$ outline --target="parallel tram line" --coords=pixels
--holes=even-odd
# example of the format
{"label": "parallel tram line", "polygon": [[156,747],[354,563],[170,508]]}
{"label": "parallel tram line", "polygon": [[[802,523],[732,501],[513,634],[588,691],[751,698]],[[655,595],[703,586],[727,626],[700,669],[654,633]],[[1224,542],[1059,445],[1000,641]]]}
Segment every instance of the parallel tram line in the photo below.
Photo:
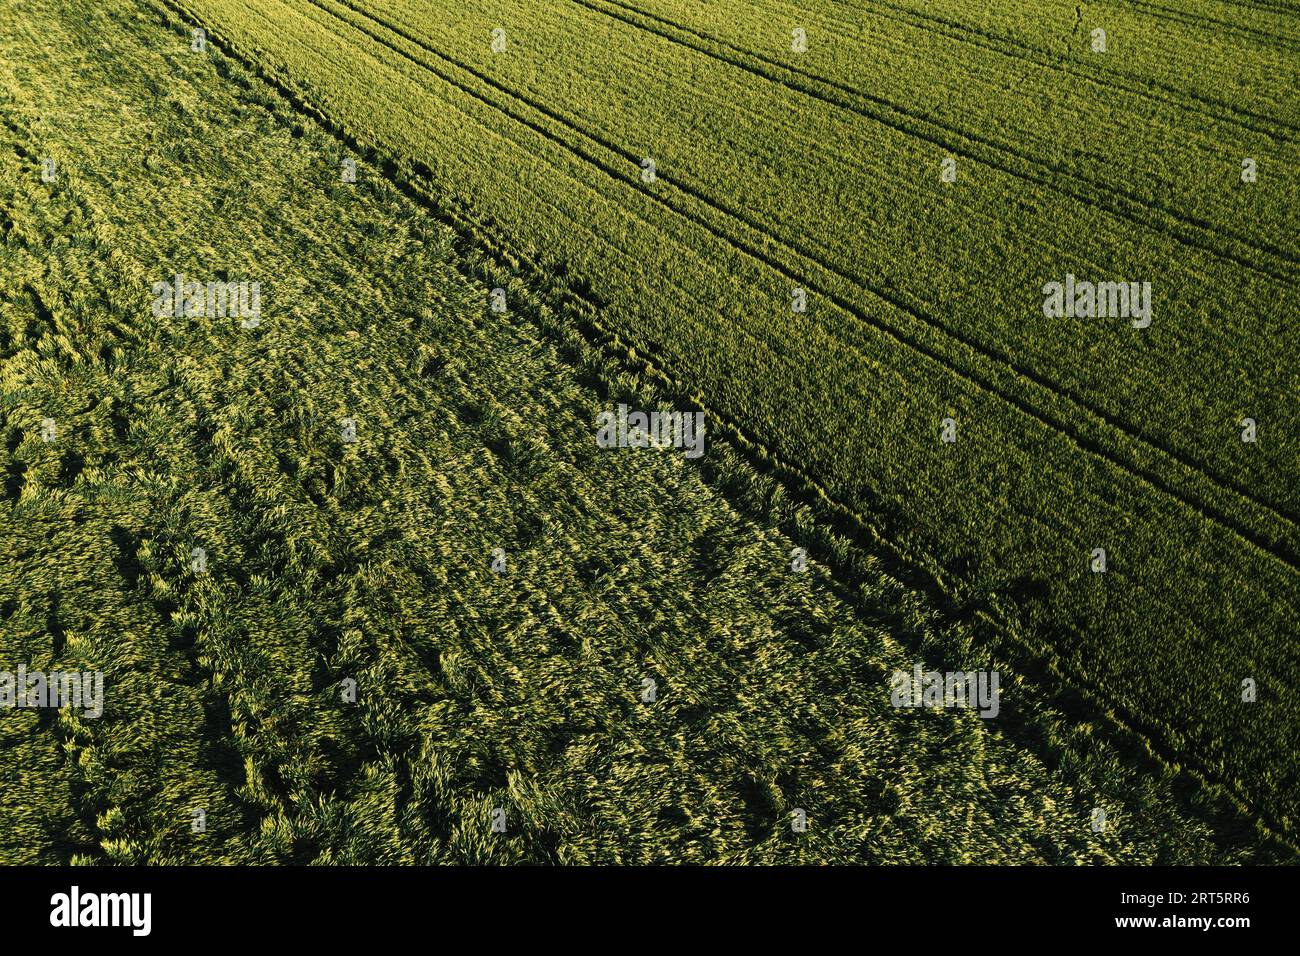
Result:
{"label": "parallel tram line", "polygon": [[[716,37],[634,8],[618,0],[570,0],[575,3],[821,101],[872,120],[911,137],[976,160],[1007,174],[1052,190],[1084,204],[1158,232],[1238,266],[1291,285],[1300,285],[1300,254],[1142,199],[1122,186],[1097,181],[1075,171],[1061,169],[1020,148],[944,122],[843,83],[782,62]],[[1223,234],[1249,252],[1235,251],[1215,245],[1212,239]],[[688,36],[684,37],[636,20],[640,16]],[[734,59],[709,49],[709,43],[727,49],[740,58]],[[1006,156],[1042,171],[1035,174],[1009,161]],[[1092,188],[1071,187],[1071,179]]]}
{"label": "parallel tram line", "polygon": [[1189,11],[1183,11],[1141,0],[1129,0],[1132,6],[1158,19],[1186,26],[1192,26],[1213,31],[1229,31],[1264,46],[1272,46],[1291,53],[1300,53],[1300,42],[1289,37],[1279,36],[1248,26]]}
{"label": "parallel tram line", "polygon": [[[1100,86],[1112,88],[1195,111],[1221,122],[1229,122],[1277,140],[1292,139],[1300,134],[1300,124],[1180,90],[1154,79],[1132,78],[1112,70],[1078,67],[1075,61],[1063,61],[1046,51],[1018,39],[984,31],[964,23],[883,0],[874,0],[869,6],[880,8],[876,15],[924,29],[1022,61],[1068,73]],[[854,10],[864,10],[862,6],[842,0],[830,0],[834,4]]]}

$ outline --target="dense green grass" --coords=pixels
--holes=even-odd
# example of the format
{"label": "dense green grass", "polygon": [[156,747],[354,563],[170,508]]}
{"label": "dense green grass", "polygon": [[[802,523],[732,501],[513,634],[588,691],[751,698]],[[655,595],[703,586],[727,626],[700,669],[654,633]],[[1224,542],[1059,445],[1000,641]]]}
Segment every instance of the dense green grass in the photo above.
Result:
{"label": "dense green grass", "polygon": [[[1006,655],[1142,736],[1163,761],[1229,793],[1281,834],[1294,828],[1298,586],[1297,372],[1291,340],[1297,301],[1296,123],[1295,17],[1271,6],[1259,18],[1215,4],[1090,6],[1076,29],[1075,7],[817,3],[799,15],[788,5],[637,3],[585,0],[563,4],[333,0],[192,0],[176,5],[348,136],[392,160],[398,175],[447,206],[471,210],[479,229],[519,260],[548,268],[598,311],[593,321],[679,395],[702,405],[739,448],[821,502],[822,513],[928,573],[986,627],[990,652]],[[1041,286],[1065,275],[1154,283],[1154,324],[1140,331],[1124,320],[1045,320]],[[1239,441],[1240,418],[1262,422],[1258,444]],[[1093,25],[1109,25],[1108,53],[1090,51]],[[941,419],[960,423],[955,447],[938,442]],[[1240,686],[1249,676],[1262,688],[1258,703],[1243,705]],[[788,49],[793,26],[807,26],[808,52]],[[1241,158],[1257,159],[1259,182],[1240,182]],[[1107,548],[1109,572],[1089,572],[1094,547]],[[790,312],[793,288],[809,291],[808,313]],[[940,161],[957,158],[957,182],[941,181]],[[506,29],[506,52],[491,52],[491,30]],[[642,181],[642,158],[656,160],[656,181]]]}
{"label": "dense green grass", "polygon": [[[621,399],[651,406],[665,397],[612,362],[506,270],[362,162],[358,184],[338,182],[344,148],[217,49],[200,56],[146,4],[23,0],[0,42],[0,210],[5,268],[0,280],[0,580],[0,667],[103,669],[107,704],[100,720],[19,710],[1,713],[0,861],[193,862],[831,861],[836,862],[1184,862],[1271,859],[1275,851],[1212,803],[1175,794],[1175,779],[1118,753],[1096,729],[1055,711],[1032,684],[1004,667],[1002,719],[985,722],[970,712],[894,710],[887,675],[918,660],[946,668],[1004,666],[989,649],[861,554],[849,587],[819,564],[794,572],[791,549],[833,544],[811,515],[724,447],[710,448],[707,473],[667,452],[601,452],[592,439],[595,413]],[[250,331],[233,319],[152,317],[149,285],[176,272],[261,281],[264,324]],[[488,311],[488,288],[507,285],[509,312]],[[787,814],[807,810],[809,832],[793,835]],[[60,160],[54,184],[38,177],[42,157]],[[507,834],[490,833],[492,808],[507,810]],[[496,547],[507,549],[507,574],[489,571]],[[342,441],[342,417],[357,421],[357,443]],[[340,698],[345,676],[358,681],[357,703]],[[39,436],[44,417],[60,424],[57,442]],[[1089,827],[1097,806],[1109,810],[1105,833]],[[193,809],[207,810],[207,831],[191,832]],[[209,555],[202,575],[189,562],[197,545]],[[640,700],[644,678],[658,683],[654,703]]]}

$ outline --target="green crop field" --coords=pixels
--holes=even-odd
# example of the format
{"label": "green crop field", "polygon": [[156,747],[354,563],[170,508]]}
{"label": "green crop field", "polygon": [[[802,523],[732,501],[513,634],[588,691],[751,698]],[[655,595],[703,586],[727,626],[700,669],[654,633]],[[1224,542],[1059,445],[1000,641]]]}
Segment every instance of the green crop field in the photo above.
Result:
{"label": "green crop field", "polygon": [[[0,863],[778,863],[1244,863],[1294,861],[1300,841],[1300,269],[1300,11],[1281,3],[740,0],[4,0],[0,61],[0,670],[103,672],[103,715],[49,708],[0,709]],[[702,413],[701,451],[601,447],[597,421],[617,407]],[[1000,710],[898,706],[890,682],[912,669],[1000,674]],[[158,308],[174,279],[258,285],[255,318]],[[1051,308],[1051,283],[1067,286],[1068,308]]]}

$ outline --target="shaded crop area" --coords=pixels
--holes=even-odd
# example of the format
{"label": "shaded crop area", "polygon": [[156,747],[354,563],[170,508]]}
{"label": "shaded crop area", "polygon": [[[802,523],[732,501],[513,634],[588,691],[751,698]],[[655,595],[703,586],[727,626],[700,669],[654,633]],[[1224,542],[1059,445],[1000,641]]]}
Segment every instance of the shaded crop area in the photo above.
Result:
{"label": "shaded crop area", "polygon": [[[342,0],[168,0],[186,25],[200,24],[307,112],[394,168],[394,175],[442,207],[466,210],[460,227],[545,276],[591,314],[586,324],[677,399],[702,408],[754,468],[776,477],[858,545],[920,572],[980,630],[979,645],[1014,662],[1063,706],[1071,702],[1289,841],[1294,827],[1298,589],[1297,368],[1291,342],[1297,301],[1297,100],[1296,17],[1289,9],[1209,2],[1148,4],[678,3],[667,0],[572,0],[559,4]],[[1044,315],[1043,286],[1071,275],[1097,282],[1150,282],[1150,325],[1117,316],[1077,319]],[[958,429],[955,444],[940,441],[945,419]],[[1257,441],[1241,440],[1247,418],[1259,426]]]}

